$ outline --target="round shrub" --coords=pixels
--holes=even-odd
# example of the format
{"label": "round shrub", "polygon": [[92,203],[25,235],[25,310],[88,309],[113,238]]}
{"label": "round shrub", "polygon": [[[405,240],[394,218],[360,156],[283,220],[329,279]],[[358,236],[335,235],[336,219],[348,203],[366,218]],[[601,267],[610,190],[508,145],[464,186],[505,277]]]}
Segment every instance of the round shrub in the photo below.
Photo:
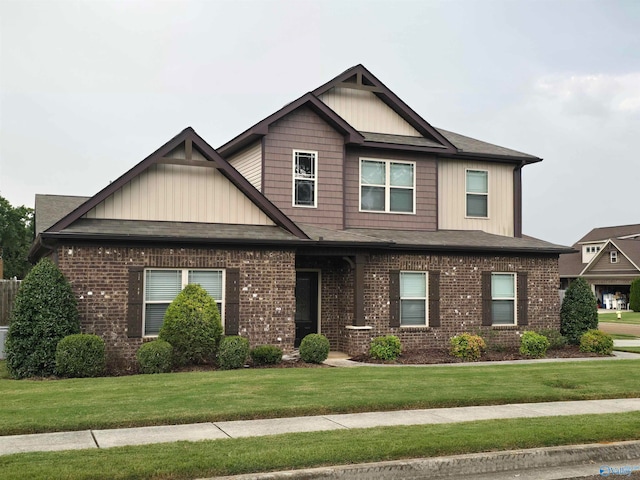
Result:
{"label": "round shrub", "polygon": [[222,333],[222,327],[219,312],[215,301],[199,284],[188,284],[177,296],[167,309],[158,338],[169,342],[173,348],[173,363],[177,366],[181,366],[193,364],[210,363],[215,360],[218,346]]}
{"label": "round shrub", "polygon": [[464,333],[450,338],[450,354],[465,361],[477,361],[485,350],[486,349],[486,345],[482,337],[468,333]]}
{"label": "round shrub", "polygon": [[578,345],[582,334],[591,329],[596,329],[598,325],[597,306],[597,301],[591,290],[591,288],[584,278],[580,277],[571,283],[567,289],[562,303],[560,315],[561,319],[561,334],[565,336],[570,344],[574,345]]}
{"label": "round shrub", "polygon": [[520,354],[534,358],[541,358],[545,356],[550,344],[549,340],[544,336],[538,333],[531,331],[525,331],[521,338]]}
{"label": "round shrub", "polygon": [[305,362],[319,364],[327,359],[330,349],[329,341],[323,334],[309,334],[302,339],[299,349],[301,359]]}
{"label": "round shrub", "polygon": [[172,370],[172,365],[173,347],[166,341],[158,339],[143,344],[138,350],[136,354],[140,373],[146,374],[167,373]]}
{"label": "round shrub", "polygon": [[222,369],[226,370],[231,369],[237,369],[243,367],[249,354],[249,343],[247,339],[239,336],[227,336],[222,338],[218,352],[218,366]]}
{"label": "round shrub", "polygon": [[583,334],[580,339],[580,352],[595,353],[601,355],[611,355],[613,348],[613,340],[611,336],[599,330],[593,329]]}
{"label": "round shrub", "polygon": [[256,347],[250,351],[250,355],[252,360],[255,365],[274,365],[280,363],[282,359],[282,350],[278,347],[270,345],[262,345]]}
{"label": "round shrub", "polygon": [[371,342],[369,354],[372,358],[385,361],[395,361],[401,352],[401,343],[398,337],[391,335],[375,337]]}
{"label": "round shrub", "polygon": [[56,367],[56,348],[60,340],[69,335],[80,333],[76,300],[70,285],[56,265],[50,259],[43,259],[30,271],[22,282],[16,295],[5,348],[8,371],[13,378],[22,378],[54,375]]}
{"label": "round shrub", "polygon": [[549,350],[554,350],[561,349],[565,347],[567,343],[567,339],[557,330],[551,329],[544,329],[537,332],[546,337],[549,342]]}
{"label": "round shrub", "polygon": [[58,376],[73,378],[96,377],[104,373],[106,364],[105,347],[103,339],[96,335],[88,334],[74,334],[65,337],[58,343],[55,356],[56,362],[56,372]]}

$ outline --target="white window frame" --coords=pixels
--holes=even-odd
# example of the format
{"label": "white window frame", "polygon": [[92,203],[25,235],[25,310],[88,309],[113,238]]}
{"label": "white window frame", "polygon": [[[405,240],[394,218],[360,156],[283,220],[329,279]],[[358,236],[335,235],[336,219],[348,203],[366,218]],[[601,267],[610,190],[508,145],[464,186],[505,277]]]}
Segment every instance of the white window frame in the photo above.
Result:
{"label": "white window frame", "polygon": [[611,264],[615,264],[618,263],[618,258],[617,251],[613,250],[615,251],[610,251],[610,262]]}
{"label": "white window frame", "polygon": [[[414,215],[416,212],[416,178],[417,174],[416,167],[416,162],[397,160],[393,160],[374,158],[370,158],[360,157],[359,162],[359,211],[367,213],[387,213],[402,215]],[[364,186],[385,188],[385,210],[367,210],[362,208],[362,187]],[[376,162],[385,164],[385,185],[370,184],[363,185],[362,180],[362,168],[363,162]],[[397,189],[412,190],[412,211],[408,212],[400,211],[394,211],[390,209],[391,199],[391,188]],[[411,165],[413,172],[412,187],[400,186],[395,186],[391,185],[391,164]]]}
{"label": "white window frame", "polygon": [[160,267],[156,268],[145,268],[143,278],[143,314],[142,327],[143,337],[150,338],[157,337],[157,334],[146,334],[146,306],[149,304],[165,304],[169,305],[172,301],[146,301],[147,293],[147,271],[168,271],[181,272],[181,291],[189,284],[188,281],[189,272],[193,271],[206,272],[221,272],[222,276],[221,294],[222,299],[218,300],[214,298],[218,307],[221,319],[222,326],[224,332],[224,318],[225,302],[226,280],[226,273],[225,269],[209,269],[187,268],[183,269],[177,268],[165,268]]}
{"label": "white window frame", "polygon": [[[489,171],[481,169],[467,168],[465,171],[465,218],[476,219],[490,219],[489,202]],[[487,183],[487,189],[486,193],[469,192],[468,187],[468,173],[470,172],[486,173]],[[482,216],[470,215],[468,211],[468,199],[469,195],[480,196],[484,196],[486,203],[486,209],[487,213],[486,216]]]}
{"label": "white window frame", "polygon": [[[401,271],[400,274],[399,284],[400,296],[400,327],[409,329],[412,328],[421,328],[428,327],[429,323],[429,304],[428,299],[429,281],[428,272],[424,271]],[[413,325],[403,324],[403,301],[407,300],[420,300],[424,301],[424,306],[425,316],[423,324]],[[425,282],[425,287],[424,296],[414,297],[402,295],[402,278],[403,274],[420,274],[424,276]]]}
{"label": "white window frame", "polygon": [[[316,151],[294,149],[292,153],[292,206],[302,208],[317,208],[318,186],[318,152]],[[296,203],[296,184],[298,180],[313,181],[313,205],[305,205]],[[310,177],[309,174],[302,174],[296,171],[296,162],[298,154],[313,155],[313,164],[314,170]]]}
{"label": "white window frame", "polygon": [[[491,296],[492,306],[491,310],[492,314],[492,326],[513,326],[517,325],[518,317],[517,319],[518,314],[517,293],[518,295],[517,274],[513,272],[492,272],[491,279],[492,282],[491,287]],[[495,297],[493,290],[493,275],[510,275],[513,279],[513,297]],[[494,319],[493,317],[494,313],[493,302],[496,301],[508,301],[513,301],[513,323],[494,323]]]}

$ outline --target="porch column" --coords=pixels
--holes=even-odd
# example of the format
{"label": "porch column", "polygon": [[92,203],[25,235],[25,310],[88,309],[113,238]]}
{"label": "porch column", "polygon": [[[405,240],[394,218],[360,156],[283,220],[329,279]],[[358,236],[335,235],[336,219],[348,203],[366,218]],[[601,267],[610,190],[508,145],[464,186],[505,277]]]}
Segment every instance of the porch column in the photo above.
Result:
{"label": "porch column", "polygon": [[364,285],[365,281],[364,274],[364,269],[367,259],[365,254],[357,254],[355,257],[354,282],[354,300],[353,323],[354,326],[365,326],[364,303]]}

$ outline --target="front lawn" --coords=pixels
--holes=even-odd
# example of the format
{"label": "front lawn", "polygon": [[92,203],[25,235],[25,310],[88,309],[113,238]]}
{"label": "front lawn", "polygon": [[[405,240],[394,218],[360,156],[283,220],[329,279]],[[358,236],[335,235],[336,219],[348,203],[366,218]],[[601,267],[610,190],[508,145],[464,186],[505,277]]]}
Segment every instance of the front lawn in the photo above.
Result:
{"label": "front lawn", "polygon": [[598,319],[599,323],[616,323],[633,324],[640,325],[640,312],[629,311],[624,309],[621,313],[621,319],[618,319],[616,311],[612,311],[612,313],[598,313]]}
{"label": "front lawn", "polygon": [[541,363],[522,365],[326,368],[256,369],[59,380],[0,380],[0,397],[2,401],[0,435],[27,433],[185,423],[370,411],[605,398],[640,397],[639,360],[598,360],[594,361]]}

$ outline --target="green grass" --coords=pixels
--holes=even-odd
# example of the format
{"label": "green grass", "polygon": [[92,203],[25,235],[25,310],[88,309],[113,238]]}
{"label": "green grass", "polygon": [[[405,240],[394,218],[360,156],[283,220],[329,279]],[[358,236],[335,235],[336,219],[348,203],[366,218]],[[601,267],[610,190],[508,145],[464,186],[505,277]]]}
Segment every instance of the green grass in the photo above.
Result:
{"label": "green grass", "polygon": [[502,365],[438,367],[380,367],[293,369],[256,369],[62,380],[0,380],[2,411],[0,418],[0,435],[41,432],[170,424],[337,413],[459,406],[625,397],[640,397],[640,359],[607,361],[539,363],[524,365]]}
{"label": "green grass", "polygon": [[622,311],[621,315],[621,319],[617,319],[617,315],[615,311],[612,313],[598,313],[598,319],[599,323],[616,323],[631,324],[640,325],[640,312],[626,311]]}
{"label": "green grass", "polygon": [[619,351],[633,353],[640,353],[640,347],[614,347],[615,352],[616,351]]}
{"label": "green grass", "polygon": [[52,478],[83,479],[184,479],[313,467],[481,452],[575,444],[629,440],[640,438],[640,415],[632,413],[497,420],[451,424],[394,427],[291,434],[268,437],[208,441],[193,443],[184,442],[95,450],[19,454],[0,457],[0,471],[3,479],[48,479]]}
{"label": "green grass", "polygon": [[634,335],[626,334],[609,333],[609,337],[610,336],[615,340],[634,340],[639,338],[640,337]]}

